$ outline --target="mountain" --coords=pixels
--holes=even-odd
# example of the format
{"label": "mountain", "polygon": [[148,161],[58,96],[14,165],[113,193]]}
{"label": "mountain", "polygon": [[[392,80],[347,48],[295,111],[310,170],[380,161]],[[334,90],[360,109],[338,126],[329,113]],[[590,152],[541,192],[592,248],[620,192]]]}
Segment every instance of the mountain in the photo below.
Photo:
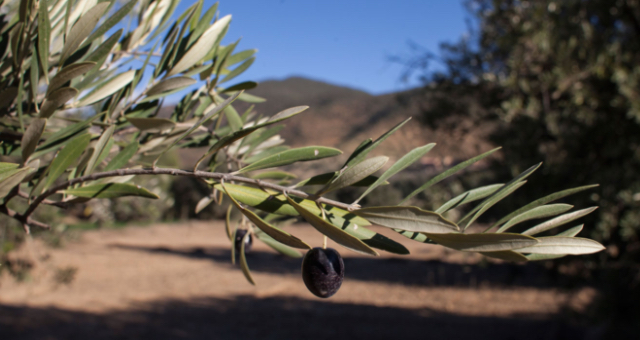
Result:
{"label": "mountain", "polygon": [[263,82],[249,93],[266,98],[268,101],[255,105],[259,114],[271,115],[290,107],[301,105],[310,105],[309,110],[285,122],[287,127],[281,131],[281,135],[293,146],[320,145],[336,147],[348,154],[366,138],[376,138],[397,124],[410,117],[414,118],[388,139],[376,150],[375,154],[383,153],[396,159],[415,147],[434,142],[438,144],[422,161],[437,165],[442,159],[448,164],[460,159],[468,158],[490,149],[492,145],[487,142],[486,136],[490,128],[486,127],[470,126],[469,122],[453,122],[456,128],[445,131],[434,130],[426,127],[419,122],[426,106],[430,105],[428,97],[419,89],[380,95],[372,95],[362,91],[299,77],[293,77],[282,80],[273,80]]}

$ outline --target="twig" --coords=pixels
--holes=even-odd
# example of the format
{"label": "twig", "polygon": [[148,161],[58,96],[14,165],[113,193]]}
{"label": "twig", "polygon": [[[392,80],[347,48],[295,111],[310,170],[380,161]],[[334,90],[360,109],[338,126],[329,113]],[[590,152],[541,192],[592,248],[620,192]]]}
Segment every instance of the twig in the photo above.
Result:
{"label": "twig", "polygon": [[25,217],[10,209],[3,205],[1,206],[0,207],[0,213],[2,213],[6,215],[15,219],[20,222],[24,225],[30,225],[39,227],[45,229],[50,229],[50,225],[35,220],[29,217]]}
{"label": "twig", "polygon": [[128,176],[133,175],[166,175],[213,179],[238,182],[248,184],[260,188],[270,189],[281,193],[286,192],[304,199],[309,199],[319,203],[326,204],[347,210],[352,210],[355,206],[322,197],[318,197],[308,193],[271,183],[226,173],[222,173],[161,168],[146,168],[144,169],[123,169],[91,174],[73,179],[53,187],[40,194],[31,204],[21,217],[26,219],[34,212],[38,205],[44,201],[49,196],[54,194],[58,191],[73,185],[85,182],[97,180],[103,178]]}
{"label": "twig", "polygon": [[[55,206],[64,209],[68,208],[68,204],[65,202],[59,202],[45,199],[41,202],[44,204]],[[28,199],[32,198],[26,193],[21,191],[18,191],[17,197],[18,196],[22,198]]]}

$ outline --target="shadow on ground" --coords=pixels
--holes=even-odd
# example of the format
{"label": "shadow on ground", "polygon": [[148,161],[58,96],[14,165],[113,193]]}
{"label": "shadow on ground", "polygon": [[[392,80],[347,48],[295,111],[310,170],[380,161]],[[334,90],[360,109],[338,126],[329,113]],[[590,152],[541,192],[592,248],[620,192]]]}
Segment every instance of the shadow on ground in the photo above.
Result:
{"label": "shadow on ground", "polygon": [[240,296],[229,299],[202,298],[189,301],[161,301],[141,306],[136,309],[105,314],[95,314],[43,308],[0,307],[0,339],[207,339],[472,339],[546,339],[581,339],[600,338],[600,328],[587,328],[572,324],[558,315],[517,315],[507,318],[463,316],[427,309],[407,309],[337,303],[320,300],[306,300],[290,297],[274,297],[262,299],[249,296]]}
{"label": "shadow on ground", "polygon": [[[485,285],[495,286],[546,287],[562,287],[564,280],[567,287],[575,288],[575,283],[571,282],[569,278],[558,277],[535,263],[520,264],[506,263],[482,263],[473,265],[449,263],[438,260],[420,260],[408,258],[380,258],[348,257],[344,259],[347,279],[374,282],[382,282],[418,286],[441,286],[474,287]],[[231,266],[231,256],[229,248],[173,248],[115,244],[111,246],[122,249],[193,258],[206,259]],[[270,252],[254,250],[247,255],[247,260],[252,272],[300,275],[301,259],[294,259]]]}

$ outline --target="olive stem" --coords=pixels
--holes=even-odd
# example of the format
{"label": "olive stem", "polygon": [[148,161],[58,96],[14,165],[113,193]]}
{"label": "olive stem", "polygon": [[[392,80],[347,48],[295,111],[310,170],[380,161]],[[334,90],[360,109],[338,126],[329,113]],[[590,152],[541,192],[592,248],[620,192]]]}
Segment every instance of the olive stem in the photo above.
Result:
{"label": "olive stem", "polygon": [[[321,211],[322,215],[322,219],[325,220],[326,220],[326,216],[325,211],[321,204],[316,202],[316,203],[318,207]],[[327,247],[327,236],[325,235],[323,235],[323,249],[326,249]]]}

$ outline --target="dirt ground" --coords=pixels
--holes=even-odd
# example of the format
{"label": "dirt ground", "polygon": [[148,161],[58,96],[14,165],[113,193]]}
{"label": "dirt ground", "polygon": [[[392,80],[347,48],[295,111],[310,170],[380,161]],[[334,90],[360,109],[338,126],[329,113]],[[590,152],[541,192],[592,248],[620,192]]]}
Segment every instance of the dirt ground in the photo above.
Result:
{"label": "dirt ground", "polygon": [[[448,251],[440,247],[412,242],[385,230],[381,232],[404,243],[412,252],[408,257],[382,253],[379,258],[361,256],[331,243],[345,258],[346,276],[341,290],[330,299],[318,299],[306,290],[300,275],[301,259],[284,258],[257,240],[247,259],[257,286],[248,283],[237,266],[231,265],[229,243],[220,222],[186,222],[146,227],[134,227],[84,232],[81,238],[55,250],[36,243],[22,251],[38,260],[29,280],[19,283],[7,275],[0,277],[0,339],[360,339],[599,339],[601,330],[599,325],[586,326],[581,320],[598,294],[593,288],[566,290],[554,286],[539,265],[515,265],[482,260],[479,255]],[[321,246],[322,238],[312,227],[296,225],[287,229],[314,246]],[[69,284],[61,283],[59,268],[77,268]]]}

